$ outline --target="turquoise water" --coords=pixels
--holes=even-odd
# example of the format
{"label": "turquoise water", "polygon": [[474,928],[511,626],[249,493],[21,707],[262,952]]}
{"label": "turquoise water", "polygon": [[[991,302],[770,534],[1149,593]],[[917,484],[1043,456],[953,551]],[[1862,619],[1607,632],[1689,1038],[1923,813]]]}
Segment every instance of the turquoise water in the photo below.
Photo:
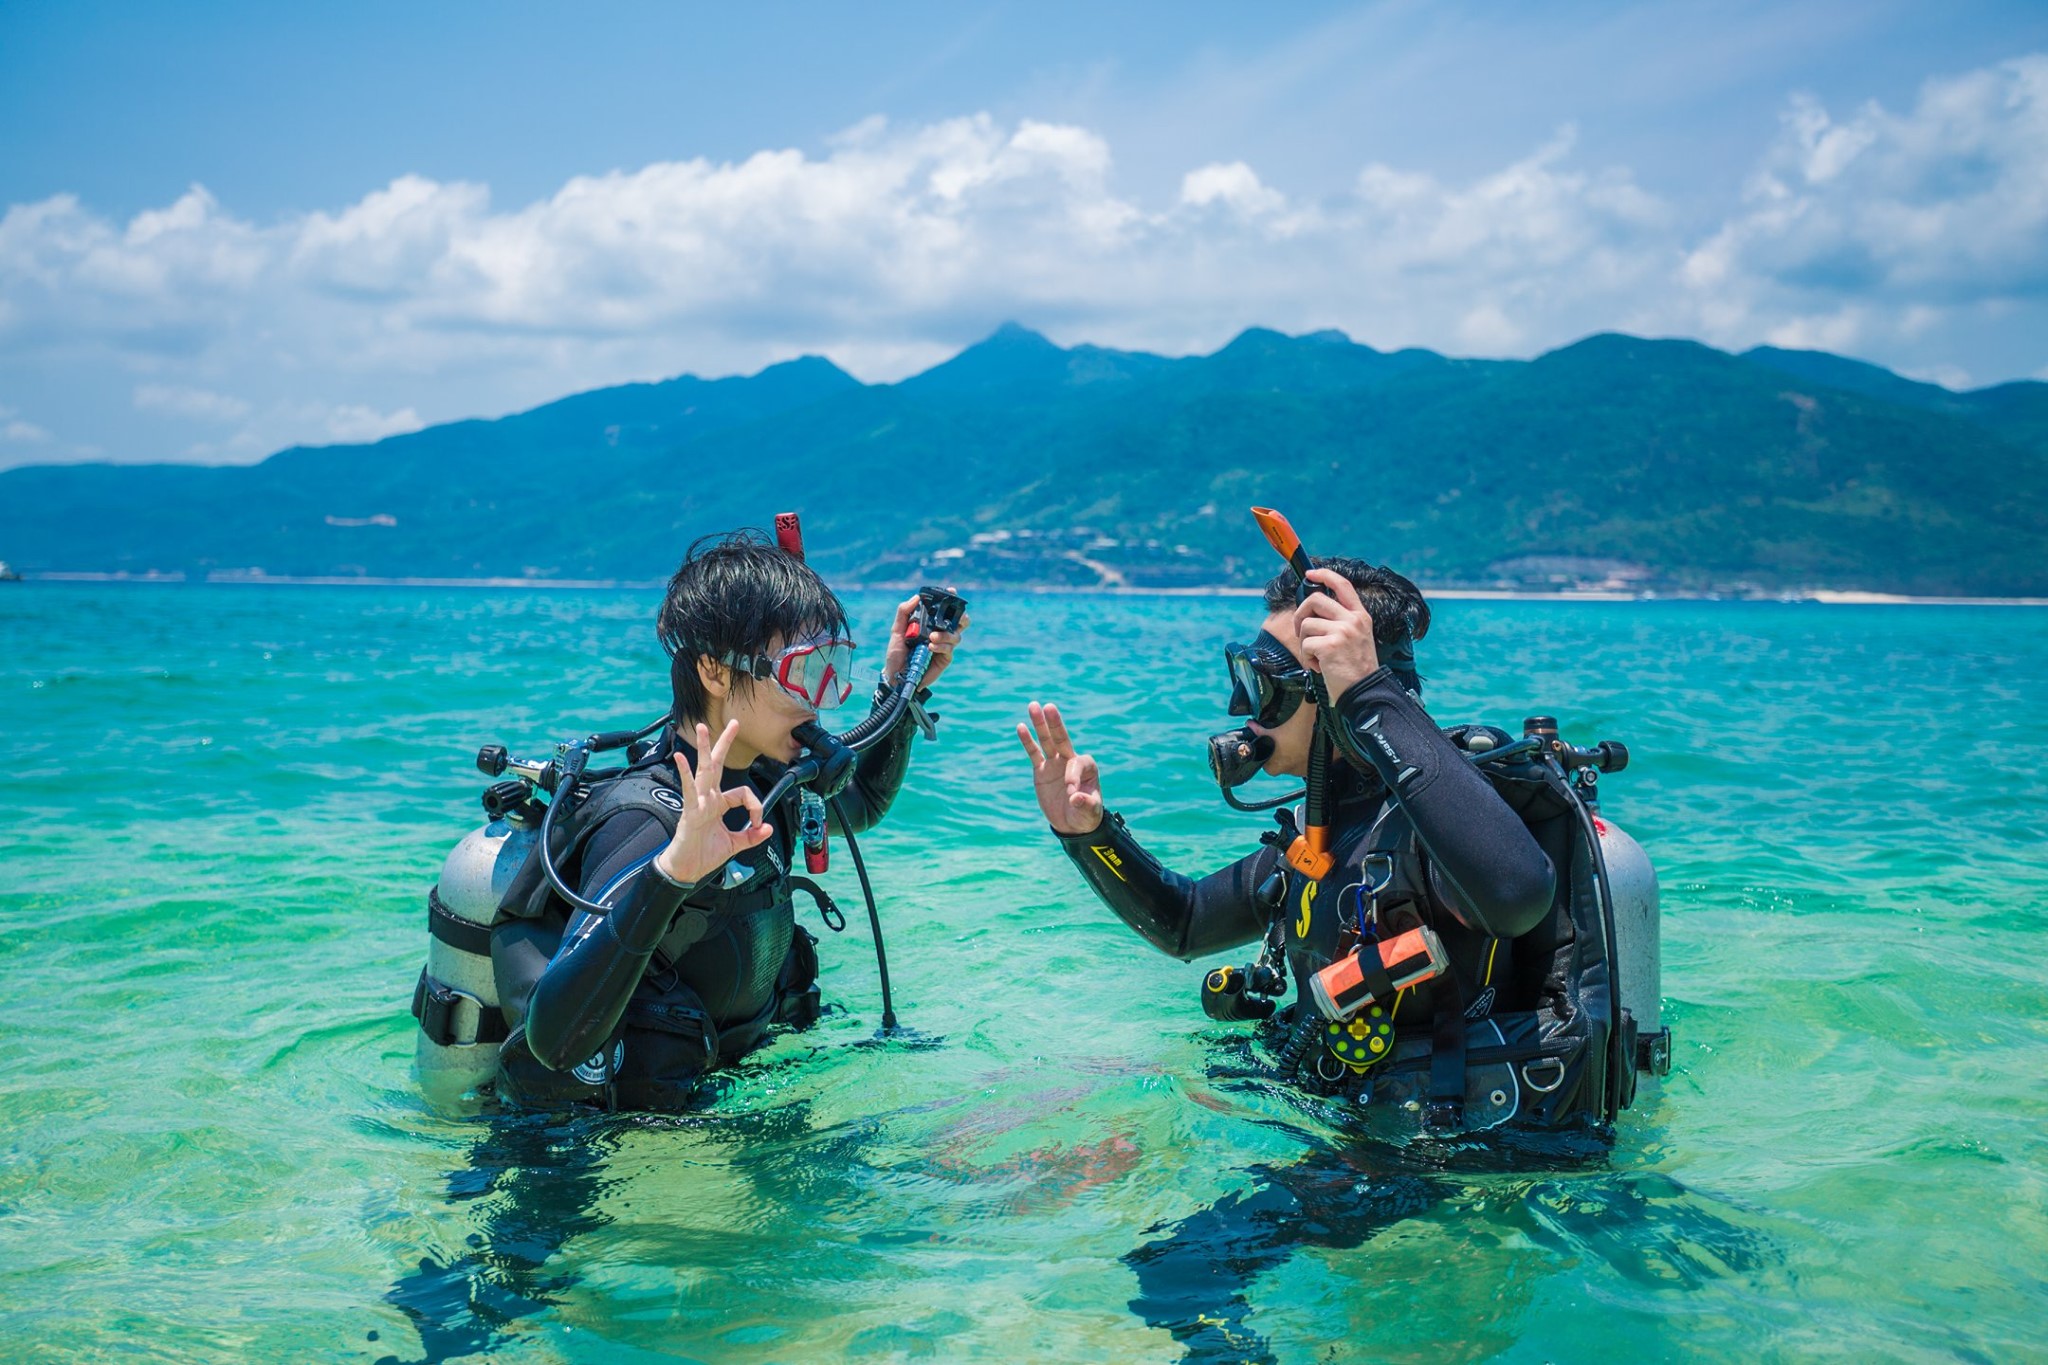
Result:
{"label": "turquoise water", "polygon": [[[1679,1030],[1675,1072],[1625,1116],[1610,1154],[1367,1147],[1256,1077],[1240,1038],[1200,1015],[1197,969],[1154,954],[1093,901],[1041,828],[1009,727],[1027,698],[1058,699],[1103,765],[1108,796],[1168,862],[1198,873],[1248,848],[1260,825],[1217,801],[1199,750],[1219,711],[1217,645],[1248,630],[1249,601],[987,596],[902,801],[865,845],[882,894],[898,1007],[915,1036],[877,1044],[878,996],[864,922],[824,939],[826,994],[846,1011],[750,1060],[699,1116],[509,1124],[434,1115],[411,1090],[409,995],[424,947],[422,900],[446,849],[477,821],[471,752],[490,738],[521,746],[652,716],[662,704],[649,594],[33,586],[0,590],[0,709],[8,759],[0,876],[0,1347],[9,1359],[692,1361],[971,1359],[1583,1360],[1789,1358],[2009,1360],[2048,1351],[2048,973],[2044,968],[2048,612],[1694,604],[1444,603],[1421,660],[1439,720],[1558,714],[1573,738],[1627,741],[1636,764],[1604,785],[1606,813],[1645,843],[1664,877],[1666,1018]],[[858,597],[855,619],[879,632],[887,603]],[[842,851],[830,881],[857,904]]]}

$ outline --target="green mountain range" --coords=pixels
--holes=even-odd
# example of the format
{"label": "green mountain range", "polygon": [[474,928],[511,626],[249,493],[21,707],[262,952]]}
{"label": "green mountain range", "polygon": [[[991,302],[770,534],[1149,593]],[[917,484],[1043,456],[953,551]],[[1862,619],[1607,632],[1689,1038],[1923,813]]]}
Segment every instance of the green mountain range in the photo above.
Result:
{"label": "green mountain range", "polygon": [[1213,355],[1179,358],[1054,343],[1012,324],[941,365],[895,385],[864,385],[822,358],[804,357],[741,379],[680,379],[591,391],[496,421],[460,421],[365,445],[288,449],[253,467],[51,465],[0,472],[0,555],[26,571],[651,579],[666,575],[694,536],[801,510],[814,561],[841,581],[1160,587],[1256,583],[1274,564],[1244,510],[1257,502],[1286,510],[1314,550],[1369,555],[1432,585],[1778,592],[1814,586],[1925,594],[2048,595],[2048,384],[2022,381],[1961,394],[1836,355],[1762,348],[1736,356],[1694,343],[1599,335],[1526,362],[1461,360],[1418,349],[1382,353],[1331,331],[1297,337],[1250,329]]}

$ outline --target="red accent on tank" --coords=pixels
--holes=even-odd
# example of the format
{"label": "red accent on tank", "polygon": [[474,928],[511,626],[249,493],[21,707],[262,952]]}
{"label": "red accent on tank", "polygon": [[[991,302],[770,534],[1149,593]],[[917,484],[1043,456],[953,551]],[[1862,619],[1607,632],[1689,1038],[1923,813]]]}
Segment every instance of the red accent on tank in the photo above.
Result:
{"label": "red accent on tank", "polygon": [[804,556],[799,514],[795,512],[776,513],[775,520],[776,538],[780,548],[801,560]]}
{"label": "red accent on tank", "polygon": [[814,850],[807,848],[805,852],[807,871],[812,874],[823,874],[829,870],[829,844]]}
{"label": "red accent on tank", "polygon": [[1592,816],[1592,822],[1597,834],[1604,835],[1608,832],[1609,827],[1605,821],[1597,816]]}

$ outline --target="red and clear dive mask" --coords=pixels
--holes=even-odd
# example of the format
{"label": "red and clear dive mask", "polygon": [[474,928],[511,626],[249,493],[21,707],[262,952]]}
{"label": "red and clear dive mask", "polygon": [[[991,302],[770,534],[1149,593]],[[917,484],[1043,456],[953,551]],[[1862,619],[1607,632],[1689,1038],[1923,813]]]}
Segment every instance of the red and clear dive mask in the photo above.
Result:
{"label": "red and clear dive mask", "polygon": [[730,656],[725,661],[760,681],[772,681],[788,695],[815,710],[833,709],[844,703],[853,690],[851,670],[854,641],[837,637],[819,637],[786,647],[774,655]]}

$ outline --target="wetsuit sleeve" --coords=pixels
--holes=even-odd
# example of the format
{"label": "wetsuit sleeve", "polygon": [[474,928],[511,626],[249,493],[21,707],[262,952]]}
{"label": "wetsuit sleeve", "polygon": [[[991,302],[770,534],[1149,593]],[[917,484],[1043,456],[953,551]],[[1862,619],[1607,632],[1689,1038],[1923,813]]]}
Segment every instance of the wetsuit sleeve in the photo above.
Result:
{"label": "wetsuit sleeve", "polygon": [[1549,910],[1554,889],[1554,868],[1521,819],[1442,732],[1387,668],[1383,668],[1349,688],[1335,703],[1346,730],[1345,747],[1373,765],[1411,822],[1453,913],[1468,927],[1496,938],[1511,938],[1531,930]]}
{"label": "wetsuit sleeve", "polygon": [[[830,818],[833,829],[848,827],[856,834],[865,832],[883,819],[906,778],[916,726],[907,710],[889,732],[859,756],[850,784],[831,802]],[[918,695],[920,702],[931,694],[926,690]]]}
{"label": "wetsuit sleeve", "polygon": [[[561,947],[536,983],[525,1020],[527,1043],[537,1060],[556,1071],[580,1064],[600,1048],[616,1027],[655,950],[689,891],[649,868],[633,877],[608,915],[579,913],[572,918]],[[593,901],[621,872],[669,842],[669,833],[653,815],[626,809],[611,816],[593,832],[585,848],[578,894]]]}
{"label": "wetsuit sleeve", "polygon": [[1255,891],[1274,868],[1277,855],[1267,847],[1196,882],[1165,868],[1136,842],[1120,815],[1108,812],[1095,832],[1081,836],[1057,833],[1062,847],[1098,896],[1121,918],[1156,948],[1186,961],[1262,938],[1267,925],[1257,906]]}

